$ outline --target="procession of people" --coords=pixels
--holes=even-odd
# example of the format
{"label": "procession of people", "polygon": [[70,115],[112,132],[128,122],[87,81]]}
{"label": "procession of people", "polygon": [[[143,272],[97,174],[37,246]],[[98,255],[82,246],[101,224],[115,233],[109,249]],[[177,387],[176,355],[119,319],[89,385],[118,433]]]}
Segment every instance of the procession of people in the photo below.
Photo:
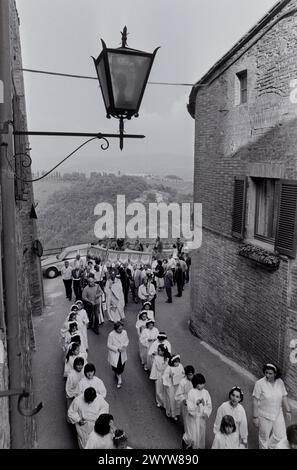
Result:
{"label": "procession of people", "polygon": [[[193,365],[184,365],[182,358],[174,349],[174,338],[168,338],[166,331],[160,331],[158,327],[159,310],[156,313],[156,299],[160,291],[166,292],[167,303],[173,303],[172,293],[175,288],[177,297],[181,297],[190,277],[191,258],[182,251],[182,242],[178,239],[169,257],[163,258],[158,239],[151,264],[112,263],[90,258],[83,262],[78,255],[72,268],[66,261],[62,275],[66,297],[70,300],[75,294],[75,303],[71,306],[61,330],[61,338],[65,361],[64,372],[68,422],[76,427],[79,448],[114,449],[121,440],[128,449],[128,440],[124,431],[116,429],[107,398],[108,393],[103,382],[96,374],[96,367],[88,361],[88,330],[100,335],[100,327],[105,321],[113,324],[106,344],[106,357],[116,380],[116,389],[125,386],[124,375],[129,353],[129,339],[125,326],[125,318],[129,310],[129,301],[139,305],[139,310],[135,320],[135,334],[138,339],[139,358],[147,379],[155,382],[155,402],[157,407],[163,409],[166,416],[173,423],[178,421],[182,423],[184,431],[181,440],[181,449],[204,449],[206,445],[206,433],[209,418],[213,411],[211,395],[213,391],[207,389],[207,378],[200,372],[196,372]],[[256,382],[253,393],[254,425],[259,431],[259,448],[266,449],[297,447],[297,427],[290,422],[291,409],[288,402],[286,389],[276,365],[268,363],[263,368],[264,377]],[[243,403],[245,395],[240,386],[234,386],[230,391],[226,390],[226,400],[216,411],[212,449],[248,449],[248,422]],[[70,284],[70,267],[73,291]],[[162,308],[158,301],[158,310]]]}

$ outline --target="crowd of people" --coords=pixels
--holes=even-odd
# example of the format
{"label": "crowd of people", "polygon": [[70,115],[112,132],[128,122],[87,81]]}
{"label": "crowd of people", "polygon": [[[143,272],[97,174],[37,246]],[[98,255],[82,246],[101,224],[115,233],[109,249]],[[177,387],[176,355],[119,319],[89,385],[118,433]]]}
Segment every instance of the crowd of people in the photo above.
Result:
{"label": "crowd of people", "polygon": [[[202,373],[196,373],[193,365],[183,366],[181,356],[174,351],[165,331],[158,331],[155,299],[158,292],[166,290],[168,304],[172,302],[172,289],[176,286],[176,296],[180,297],[189,279],[191,259],[181,251],[176,250],[166,259],[161,256],[153,256],[151,265],[111,263],[88,259],[84,264],[78,254],[73,267],[66,261],[62,274],[66,297],[71,300],[74,293],[76,301],[71,307],[61,331],[62,345],[65,356],[64,376],[66,380],[67,415],[69,422],[76,426],[79,448],[96,449],[129,448],[124,430],[115,429],[113,417],[109,412],[109,405],[106,399],[107,392],[104,383],[96,374],[96,367],[88,361],[88,329],[92,329],[95,334],[99,334],[99,326],[106,321],[113,321],[113,330],[109,333],[107,342],[108,360],[116,379],[118,389],[122,387],[129,339],[123,324],[130,291],[133,302],[141,305],[136,321],[140,361],[150,380],[154,381],[156,406],[165,410],[166,415],[172,422],[181,421],[183,425],[182,449],[204,449],[207,423],[212,411],[211,395],[206,388],[206,379]],[[297,448],[297,424],[290,425],[291,413],[286,390],[277,365],[269,363],[263,366],[263,377],[255,383],[253,394],[253,424],[258,429],[259,449]],[[248,447],[248,423],[246,413],[242,404],[244,396],[240,386],[234,386],[226,395],[226,400],[218,407],[213,429],[214,435],[211,449],[243,449]]]}

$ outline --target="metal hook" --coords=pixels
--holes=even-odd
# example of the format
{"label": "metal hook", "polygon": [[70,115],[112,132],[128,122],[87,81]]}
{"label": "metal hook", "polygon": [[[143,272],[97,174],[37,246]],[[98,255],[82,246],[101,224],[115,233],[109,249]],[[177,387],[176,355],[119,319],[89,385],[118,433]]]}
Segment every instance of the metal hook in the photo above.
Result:
{"label": "metal hook", "polygon": [[26,409],[22,409],[21,403],[23,399],[29,397],[30,394],[27,391],[18,389],[19,390],[12,390],[0,391],[0,397],[10,396],[19,395],[17,407],[19,412],[22,416],[29,417],[36,415],[42,408],[44,403],[40,402],[34,409],[30,410]]}
{"label": "metal hook", "polygon": [[31,410],[26,409],[22,409],[21,404],[21,403],[23,399],[28,397],[29,395],[29,393],[25,391],[23,391],[23,393],[19,396],[18,401],[18,410],[21,415],[26,417],[30,417],[35,415],[42,409],[43,405],[43,403],[41,402],[34,408]]}

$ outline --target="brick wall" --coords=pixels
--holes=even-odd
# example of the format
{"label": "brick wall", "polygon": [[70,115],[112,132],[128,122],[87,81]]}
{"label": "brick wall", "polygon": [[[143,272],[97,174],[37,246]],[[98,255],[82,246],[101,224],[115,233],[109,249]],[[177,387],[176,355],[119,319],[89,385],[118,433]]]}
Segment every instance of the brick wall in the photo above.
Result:
{"label": "brick wall", "polygon": [[[216,72],[220,76],[207,87],[201,88],[197,94],[196,107],[194,200],[203,204],[203,245],[194,258],[192,308],[191,328],[201,337],[258,376],[264,361],[276,361],[285,371],[286,383],[293,396],[297,399],[297,366],[289,362],[290,340],[297,337],[297,261],[283,258],[280,269],[273,273],[254,265],[252,261],[239,257],[237,252],[240,245],[231,236],[234,176],[254,176],[278,177],[297,180],[296,144],[297,140],[297,105],[290,101],[290,81],[297,78],[297,37],[295,33],[297,24],[297,13],[276,23],[264,36],[263,32],[272,24],[266,26]],[[236,84],[236,73],[248,69],[248,104],[235,106]],[[297,0],[290,2],[273,20],[281,16],[284,12],[297,7]]]}

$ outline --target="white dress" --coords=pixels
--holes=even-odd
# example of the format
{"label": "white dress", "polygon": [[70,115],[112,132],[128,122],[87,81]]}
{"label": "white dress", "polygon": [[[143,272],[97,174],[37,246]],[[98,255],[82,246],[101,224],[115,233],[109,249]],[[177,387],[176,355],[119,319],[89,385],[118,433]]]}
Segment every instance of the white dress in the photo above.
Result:
{"label": "white dress", "polygon": [[114,330],[109,333],[107,345],[108,351],[108,361],[112,367],[117,367],[120,354],[117,349],[123,349],[121,353],[121,360],[123,365],[127,360],[127,354],[126,350],[128,346],[129,342],[128,336],[126,330],[122,330],[122,332],[118,333]]}
{"label": "white dress", "polygon": [[164,359],[164,357],[157,355],[155,355],[153,360],[152,367],[150,375],[150,379],[155,381],[155,389],[156,403],[160,406],[164,407],[164,391],[163,378],[163,374],[168,364],[168,359]]}
{"label": "white dress", "polygon": [[236,434],[238,441],[238,448],[241,440],[246,443],[247,443],[248,434],[248,430],[246,414],[243,407],[240,403],[235,407],[232,406],[228,400],[222,404],[218,409],[214,425],[214,434],[216,434],[220,431],[220,427],[223,416],[228,415],[233,416],[236,426],[236,430],[234,434]]}
{"label": "white dress", "polygon": [[211,449],[239,449],[238,444],[238,439],[235,432],[231,434],[224,434],[219,431],[215,436]]}
{"label": "white dress", "polygon": [[88,440],[86,444],[85,449],[114,449],[113,440],[113,435],[110,433],[104,436],[102,436],[97,433],[93,430],[89,436]]}
{"label": "white dress", "polygon": [[189,391],[193,389],[193,386],[191,381],[186,377],[184,377],[181,381],[178,387],[175,395],[175,399],[179,404],[183,421],[185,433],[186,431],[186,425],[187,425],[186,421],[187,407],[186,403],[184,403],[187,399]]}
{"label": "white dress", "polygon": [[[87,442],[89,435],[93,431],[95,422],[100,415],[104,413],[109,413],[109,405],[101,395],[97,395],[94,401],[89,404],[85,402],[83,394],[76,397],[71,404],[68,410],[68,418],[71,423],[75,425],[77,433],[78,439],[78,443],[80,448],[84,448]],[[82,419],[86,422],[82,425],[78,424]]]}
{"label": "white dress", "polygon": [[74,398],[80,394],[78,390],[78,385],[80,381],[84,376],[84,374],[83,369],[81,372],[77,372],[74,368],[69,373],[67,379],[65,388],[66,390],[66,397],[69,398]]}
{"label": "white dress", "polygon": [[158,347],[162,344],[168,349],[169,353],[171,353],[171,345],[169,341],[167,340],[165,340],[161,343],[158,339],[154,341],[149,348],[147,355],[147,366],[149,370],[151,369],[154,356],[157,354]]}
{"label": "white dress", "polygon": [[87,388],[92,387],[96,390],[97,394],[99,394],[104,398],[105,398],[107,393],[106,388],[102,380],[95,376],[93,378],[89,379],[85,377],[83,377],[80,381],[78,385],[78,388],[79,394],[83,393]]}
{"label": "white dress", "polygon": [[85,352],[81,352],[77,355],[74,355],[70,356],[68,361],[67,362],[65,358],[64,373],[64,377],[66,377],[67,378],[70,371],[73,370],[73,366],[74,360],[79,357],[80,357],[84,359],[84,364],[85,366],[87,362],[88,354]]}
{"label": "white dress", "polygon": [[159,333],[159,331],[155,326],[151,329],[150,329],[146,327],[142,332],[140,338],[140,355],[142,364],[146,366],[147,368],[147,361],[148,351],[153,342],[156,340]]}
{"label": "white dress", "polygon": [[175,395],[181,380],[185,377],[184,368],[181,363],[176,367],[168,365],[165,370],[163,375],[164,395],[164,404],[166,411],[166,415],[173,418],[177,417],[180,413],[180,405],[175,399]]}
{"label": "white dress", "polygon": [[79,325],[79,329],[81,333],[82,343],[84,347],[84,349],[88,350],[88,343],[87,328],[89,321],[87,314],[85,309],[79,309],[77,315],[77,321]]}
{"label": "white dress", "polygon": [[[186,431],[183,437],[183,440],[194,449],[205,449],[205,442],[206,420],[210,415],[212,411],[212,405],[211,398],[208,391],[205,389],[199,390],[194,388],[189,391],[187,400]],[[197,400],[201,400],[199,399],[204,399],[204,404],[197,405]]]}

